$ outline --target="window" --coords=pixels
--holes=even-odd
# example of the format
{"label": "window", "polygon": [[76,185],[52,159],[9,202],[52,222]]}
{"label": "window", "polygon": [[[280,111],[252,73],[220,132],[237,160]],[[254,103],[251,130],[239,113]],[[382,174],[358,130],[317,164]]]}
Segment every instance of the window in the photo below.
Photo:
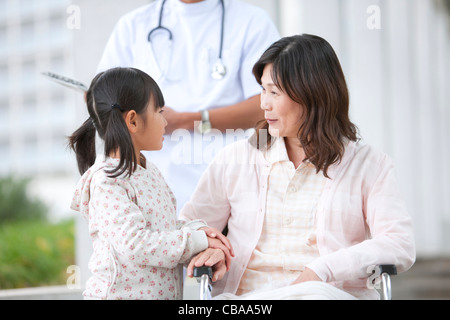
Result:
{"label": "window", "polygon": [[3,138],[0,138],[0,174],[8,174],[10,170],[11,162],[10,156],[11,158],[10,149],[10,144],[6,138],[7,137]]}
{"label": "window", "polygon": [[0,64],[0,92],[8,92],[9,80],[9,73],[8,75],[9,70],[7,65],[5,64]]}
{"label": "window", "polygon": [[22,67],[22,81],[26,86],[30,85],[34,85],[36,80],[36,71],[37,73],[35,61],[30,59],[23,62]]}
{"label": "window", "polygon": [[36,98],[34,94],[28,94],[23,97],[22,114],[21,119],[22,117],[22,124],[27,126],[28,127],[34,127],[37,121],[39,121],[37,109],[37,102]]}
{"label": "window", "polygon": [[[7,99],[5,97],[4,99],[0,99],[0,128],[2,128],[6,129],[8,121],[9,115],[9,103]],[[3,131],[4,130],[0,129],[0,134],[3,132]]]}

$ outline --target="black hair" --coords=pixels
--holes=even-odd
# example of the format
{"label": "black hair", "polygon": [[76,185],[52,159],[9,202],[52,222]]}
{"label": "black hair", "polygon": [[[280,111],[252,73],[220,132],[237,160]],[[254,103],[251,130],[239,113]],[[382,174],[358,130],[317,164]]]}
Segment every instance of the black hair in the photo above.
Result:
{"label": "black hair", "polygon": [[90,116],[79,129],[74,132],[69,138],[69,147],[75,152],[80,174],[84,174],[95,162],[96,156],[95,137],[97,132],[99,136],[104,142],[104,155],[108,156],[115,151],[120,151],[120,161],[117,167],[107,172],[110,177],[117,177],[126,172],[129,176],[136,170],[138,162],[130,134],[122,114],[133,109],[139,116],[145,113],[150,101],[154,102],[155,109],[162,108],[165,104],[162,93],[156,82],[147,74],[135,68],[113,68],[95,76],[86,94],[86,101],[88,112]]}

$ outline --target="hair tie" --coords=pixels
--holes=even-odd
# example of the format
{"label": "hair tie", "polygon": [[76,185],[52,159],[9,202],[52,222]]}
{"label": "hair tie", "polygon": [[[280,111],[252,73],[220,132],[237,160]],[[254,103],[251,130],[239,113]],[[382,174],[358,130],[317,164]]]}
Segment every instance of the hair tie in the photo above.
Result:
{"label": "hair tie", "polygon": [[87,121],[93,126],[96,131],[99,131],[95,122],[93,118],[91,117],[89,117]]}
{"label": "hair tie", "polygon": [[116,109],[118,109],[122,111],[124,110],[120,107],[121,106],[116,103],[111,106],[111,110]]}

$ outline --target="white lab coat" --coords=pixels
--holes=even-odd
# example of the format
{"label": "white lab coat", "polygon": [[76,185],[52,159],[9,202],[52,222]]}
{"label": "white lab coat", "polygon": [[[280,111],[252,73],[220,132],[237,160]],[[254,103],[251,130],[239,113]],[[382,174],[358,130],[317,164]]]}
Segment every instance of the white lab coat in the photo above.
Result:
{"label": "white lab coat", "polygon": [[[196,112],[205,109],[211,109],[237,103],[260,93],[260,87],[254,78],[251,71],[254,64],[268,47],[280,38],[279,33],[267,14],[262,9],[237,0],[225,0],[224,38],[222,60],[227,69],[227,74],[223,80],[214,80],[211,75],[211,71],[219,56],[221,28],[222,8],[219,0],[207,0],[192,4],[186,4],[178,0],[166,0],[162,21],[162,26],[170,30],[174,39],[170,44],[168,32],[159,30],[152,33],[151,44],[147,41],[150,30],[158,26],[160,10],[162,1],[158,0],[125,15],[118,22],[107,44],[98,68],[101,71],[117,66],[138,68],[146,72],[156,80],[161,88],[167,105],[177,111]],[[191,193],[195,188],[200,176],[217,151],[227,143],[227,138],[216,134],[202,136],[198,133],[177,130],[174,134],[166,137],[162,151],[145,153],[161,170],[178,201],[178,211],[189,200]]]}

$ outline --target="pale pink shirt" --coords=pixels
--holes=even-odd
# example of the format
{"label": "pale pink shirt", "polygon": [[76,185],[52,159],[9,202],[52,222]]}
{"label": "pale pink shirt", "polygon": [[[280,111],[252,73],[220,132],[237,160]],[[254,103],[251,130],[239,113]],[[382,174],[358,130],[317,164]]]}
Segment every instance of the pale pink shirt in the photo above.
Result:
{"label": "pale pink shirt", "polygon": [[297,169],[289,159],[283,139],[276,139],[271,148],[264,152],[264,157],[272,166],[268,181],[268,186],[266,210],[261,236],[241,280],[238,290],[236,295],[241,295],[257,290],[270,290],[291,284],[300,274],[306,265],[319,256],[316,240],[316,229],[315,218],[319,199],[325,185],[326,179],[321,172],[317,173],[315,167],[309,162],[303,162]]}
{"label": "pale pink shirt", "polygon": [[205,232],[196,230],[205,225],[202,221],[185,222],[176,220],[176,201],[160,172],[152,163],[147,161],[147,169],[140,166],[130,177],[123,175],[117,178],[109,178],[105,171],[115,168],[120,163],[118,159],[98,157],[94,165],[81,177],[73,197],[71,208],[80,212],[87,221],[93,245],[93,253],[89,262],[89,268],[93,275],[87,282],[84,297],[91,299],[180,299],[182,295],[182,264],[188,261],[192,256],[208,247]]}
{"label": "pale pink shirt", "polygon": [[[330,167],[328,173],[331,179],[327,179],[318,203],[316,216],[318,257],[306,266],[311,269],[324,281],[332,284],[358,297],[379,298],[379,293],[367,287],[368,269],[377,264],[395,264],[400,272],[410,269],[415,260],[415,247],[412,222],[398,188],[392,160],[385,154],[369,146],[358,143],[350,142],[346,146],[342,161]],[[232,262],[230,270],[223,279],[215,284],[213,294],[228,293],[235,294],[262,232],[266,208],[268,180],[272,164],[265,159],[262,151],[255,148],[247,141],[240,141],[222,149],[202,177],[190,201],[181,211],[180,218],[187,220],[204,219],[208,224],[221,230],[228,224],[228,237],[234,248],[236,257]]]}

